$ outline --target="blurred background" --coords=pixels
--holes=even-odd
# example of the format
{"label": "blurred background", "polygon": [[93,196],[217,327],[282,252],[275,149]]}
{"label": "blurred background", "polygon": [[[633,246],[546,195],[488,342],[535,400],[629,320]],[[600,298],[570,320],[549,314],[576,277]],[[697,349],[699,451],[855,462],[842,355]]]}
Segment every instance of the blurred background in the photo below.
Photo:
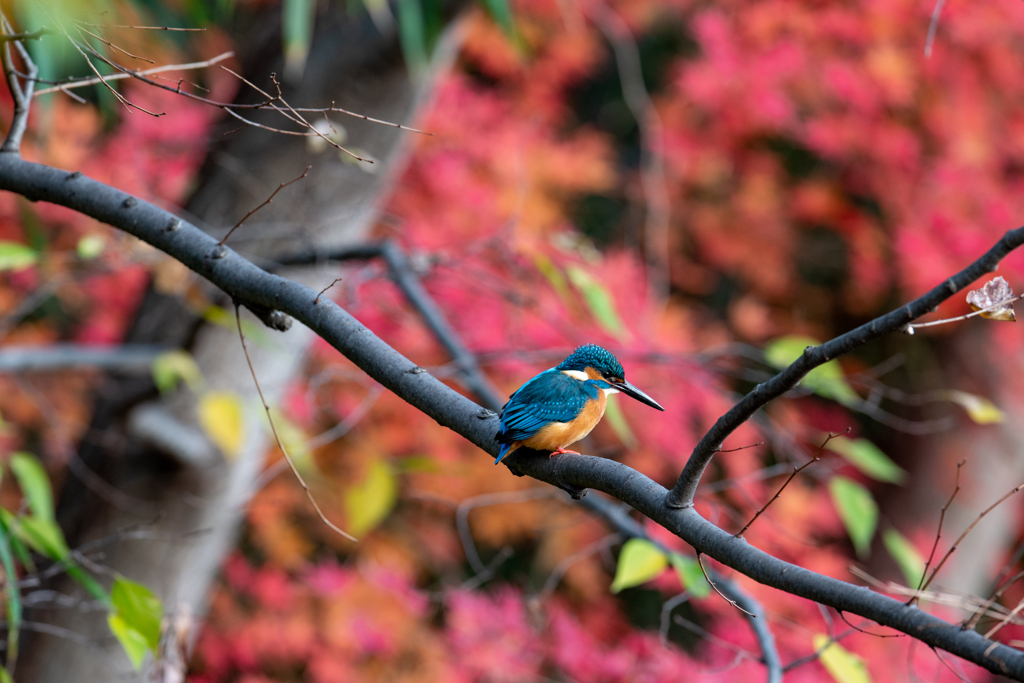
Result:
{"label": "blurred background", "polygon": [[[24,156],[88,175],[174,211],[220,238],[241,221],[226,243],[262,266],[321,290],[414,362],[482,403],[502,398],[585,342],[616,352],[631,380],[667,408],[660,414],[632,401],[615,402],[580,451],[619,460],[670,487],[699,438],[736,399],[815,344],[869,321],[947,280],[1024,220],[1024,7],[1016,2],[745,0],[462,0],[90,1],[1,3],[15,30],[52,32],[25,43],[41,70]],[[661,547],[630,565],[621,535],[556,489],[519,477],[386,391],[299,325],[279,334],[245,311],[240,322],[278,432],[326,517],[360,540],[354,545],[321,522],[274,441],[237,335],[233,303],[182,266],[129,236],[61,208],[0,196],[0,460],[0,555],[5,568],[6,674],[16,681],[116,680],[265,683],[282,681],[627,682],[763,680],[760,647],[742,614],[709,589],[690,549],[655,524],[645,530]],[[935,562],[980,512],[1024,479],[1022,334],[1013,323],[975,318],[882,338],[819,370],[729,438],[698,489],[697,511],[731,532],[739,531],[797,467],[818,456],[743,536],[786,562],[902,596],[917,586],[950,494]],[[998,680],[990,674],[862,620],[765,587],[704,559],[763,605],[789,681]],[[986,634],[1023,600],[1021,503],[1012,497],[979,522],[932,583],[922,607],[953,621],[967,620],[998,590],[989,612],[968,624]],[[441,339],[424,319],[424,296],[446,318],[455,336]],[[1021,288],[1024,255],[1012,254],[995,274]],[[122,72],[113,64],[152,75],[82,87],[81,79]],[[1024,631],[1013,617],[992,637],[1024,647]],[[970,312],[962,294],[936,310],[934,320]],[[480,367],[489,397],[467,382]],[[2,121],[10,121],[12,101],[4,89]]]}

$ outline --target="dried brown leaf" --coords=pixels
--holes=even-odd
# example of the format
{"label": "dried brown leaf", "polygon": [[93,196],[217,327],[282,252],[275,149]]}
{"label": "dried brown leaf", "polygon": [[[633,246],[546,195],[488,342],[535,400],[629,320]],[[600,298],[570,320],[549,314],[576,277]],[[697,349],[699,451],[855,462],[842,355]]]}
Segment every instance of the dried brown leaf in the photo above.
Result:
{"label": "dried brown leaf", "polygon": [[1006,280],[1001,276],[993,279],[977,290],[972,290],[967,294],[966,301],[974,311],[985,311],[979,314],[984,318],[1003,321],[1016,321],[1012,303],[1015,299],[1012,288]]}

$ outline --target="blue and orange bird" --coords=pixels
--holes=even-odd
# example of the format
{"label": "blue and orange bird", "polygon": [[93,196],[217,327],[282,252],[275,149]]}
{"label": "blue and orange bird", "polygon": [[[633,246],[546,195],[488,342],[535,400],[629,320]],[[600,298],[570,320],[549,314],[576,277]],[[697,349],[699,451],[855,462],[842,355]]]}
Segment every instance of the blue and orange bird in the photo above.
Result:
{"label": "blue and orange bird", "polygon": [[623,368],[613,354],[598,345],[588,344],[579,347],[560,364],[535,376],[513,394],[503,410],[496,439],[502,445],[495,464],[520,447],[550,452],[552,456],[565,453],[575,453],[564,448],[586,437],[604,415],[609,394],[621,392],[663,412],[663,407],[642,391],[625,380]]}

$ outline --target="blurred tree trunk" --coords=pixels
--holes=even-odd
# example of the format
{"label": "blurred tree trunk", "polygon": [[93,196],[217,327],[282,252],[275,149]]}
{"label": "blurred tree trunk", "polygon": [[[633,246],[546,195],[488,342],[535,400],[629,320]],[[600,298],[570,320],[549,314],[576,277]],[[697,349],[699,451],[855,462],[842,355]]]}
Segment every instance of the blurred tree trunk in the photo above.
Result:
{"label": "blurred tree trunk", "polygon": [[[60,493],[58,515],[73,547],[140,525],[153,531],[151,539],[121,539],[107,546],[102,565],[156,590],[168,610],[201,617],[209,587],[225,555],[235,546],[238,525],[272,441],[236,331],[203,322],[181,297],[149,290],[127,341],[188,346],[211,389],[234,391],[245,398],[244,445],[237,457],[227,462],[205,437],[196,420],[196,396],[185,388],[166,398],[157,395],[150,379],[110,375],[99,392],[89,438],[78,448],[82,462],[117,491],[70,474]],[[326,249],[365,238],[389,186],[403,165],[404,132],[335,113],[331,119],[347,128],[349,145],[366,151],[379,161],[368,169],[342,160],[335,149],[311,153],[306,140],[245,126],[225,137],[220,134],[239,128],[236,121],[227,118],[214,133],[214,143],[188,211],[192,219],[219,235],[267,197],[279,184],[296,178],[308,164],[314,166],[308,177],[284,190],[231,238],[231,246],[257,261],[302,248]],[[313,44],[301,83],[286,84],[285,96],[293,106],[326,106],[331,104],[383,120],[406,124],[431,91],[432,75],[413,83],[406,69],[395,33],[384,35],[366,18],[344,18],[343,3],[332,2],[318,18]],[[27,632],[16,680],[27,683],[138,679],[117,642],[110,638],[104,611],[36,610],[27,618],[84,634],[97,645],[94,649],[54,635]],[[264,330],[270,344],[248,344],[267,401],[274,405],[301,364],[312,335],[298,323],[285,333]],[[247,79],[265,85],[271,72],[281,73],[279,10],[240,18],[246,37],[238,41]],[[309,268],[281,273],[319,290],[332,282],[336,269]],[[444,72],[459,42],[453,30],[440,46],[431,74]],[[56,587],[63,592],[80,592],[68,582]],[[252,101],[254,93],[242,91],[238,98]],[[264,114],[258,121],[281,123]]]}

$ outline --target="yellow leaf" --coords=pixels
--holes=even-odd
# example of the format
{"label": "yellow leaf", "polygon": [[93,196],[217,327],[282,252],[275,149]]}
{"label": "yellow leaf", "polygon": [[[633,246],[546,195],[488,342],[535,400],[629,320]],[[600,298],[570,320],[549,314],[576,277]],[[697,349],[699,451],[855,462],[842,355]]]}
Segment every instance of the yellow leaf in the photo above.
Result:
{"label": "yellow leaf", "polygon": [[1004,413],[989,400],[966,392],[952,390],[945,393],[947,399],[956,403],[965,409],[972,420],[979,424],[990,424],[999,423],[1004,420]]}
{"label": "yellow leaf", "polygon": [[665,554],[653,543],[645,539],[633,538],[625,543],[620,553],[617,566],[616,575],[610,588],[612,593],[617,593],[624,589],[642,584],[658,576],[667,568],[669,561]]}
{"label": "yellow leaf", "polygon": [[828,672],[837,683],[871,683],[871,678],[862,659],[834,642],[830,644],[828,636],[821,634],[816,634],[813,638],[813,646],[816,652],[824,649],[819,656],[820,661]]}
{"label": "yellow leaf", "polygon": [[201,425],[208,438],[218,447],[227,458],[232,458],[238,454],[242,445],[243,435],[243,422],[241,401],[235,393],[223,391],[212,391],[204,394],[200,399],[198,407],[198,417]]}
{"label": "yellow leaf", "polygon": [[387,517],[397,500],[398,490],[397,481],[390,465],[385,460],[375,460],[370,466],[364,479],[357,485],[349,489],[344,496],[344,502],[348,524],[348,531],[359,538],[375,527]]}

